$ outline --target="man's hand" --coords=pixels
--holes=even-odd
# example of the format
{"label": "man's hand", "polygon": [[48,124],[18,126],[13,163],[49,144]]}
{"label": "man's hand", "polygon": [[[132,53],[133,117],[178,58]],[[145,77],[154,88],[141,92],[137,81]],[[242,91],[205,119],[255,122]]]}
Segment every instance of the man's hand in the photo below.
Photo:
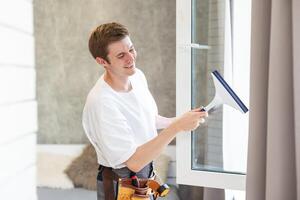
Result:
{"label": "man's hand", "polygon": [[208,115],[209,114],[205,111],[199,111],[203,108],[198,108],[190,111],[177,118],[170,126],[171,126],[176,130],[179,132],[182,131],[188,131],[195,130],[200,124],[205,122],[205,119]]}

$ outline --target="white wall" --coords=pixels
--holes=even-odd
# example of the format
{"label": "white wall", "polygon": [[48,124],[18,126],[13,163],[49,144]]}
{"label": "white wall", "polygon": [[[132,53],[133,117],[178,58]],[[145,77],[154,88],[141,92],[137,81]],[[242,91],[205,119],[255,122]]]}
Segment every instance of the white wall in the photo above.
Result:
{"label": "white wall", "polygon": [[35,167],[37,120],[37,106],[35,92],[36,88],[35,81],[36,72],[34,62],[34,47],[33,24],[33,5],[31,0],[1,0],[0,3],[0,199],[6,199],[13,200],[17,199],[32,200],[36,200]]}

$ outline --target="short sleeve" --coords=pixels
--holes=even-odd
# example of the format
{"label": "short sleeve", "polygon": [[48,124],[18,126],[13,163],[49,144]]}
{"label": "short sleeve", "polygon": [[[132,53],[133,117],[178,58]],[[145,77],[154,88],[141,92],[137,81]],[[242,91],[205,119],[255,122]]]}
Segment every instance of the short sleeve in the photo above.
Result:
{"label": "short sleeve", "polygon": [[90,118],[90,126],[94,130],[90,130],[94,133],[94,139],[103,155],[102,155],[107,161],[112,168],[116,168],[120,165],[126,161],[135,153],[137,146],[136,142],[135,144],[134,134],[127,122],[127,120],[118,108],[118,105],[112,101],[102,100],[101,103],[95,104],[89,108]]}

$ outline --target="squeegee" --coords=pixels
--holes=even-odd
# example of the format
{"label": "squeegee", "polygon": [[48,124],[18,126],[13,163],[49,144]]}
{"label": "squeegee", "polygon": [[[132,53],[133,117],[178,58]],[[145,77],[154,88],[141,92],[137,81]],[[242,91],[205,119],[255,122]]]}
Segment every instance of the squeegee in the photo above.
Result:
{"label": "squeegee", "polygon": [[203,109],[209,113],[213,112],[215,110],[220,106],[223,104],[225,104],[238,110],[244,113],[248,112],[248,109],[233,90],[232,89],[226,82],[222,77],[217,70],[216,70],[211,73],[211,75],[212,75],[215,88],[215,95],[212,101],[205,107]]}

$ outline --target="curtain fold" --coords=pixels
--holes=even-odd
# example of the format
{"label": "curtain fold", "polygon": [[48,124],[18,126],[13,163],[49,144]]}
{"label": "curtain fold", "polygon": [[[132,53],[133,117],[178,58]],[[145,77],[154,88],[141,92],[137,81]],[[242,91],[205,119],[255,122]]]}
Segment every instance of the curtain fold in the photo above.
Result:
{"label": "curtain fold", "polygon": [[293,5],[299,4],[299,1],[285,0],[252,0],[252,22],[251,43],[250,102],[249,131],[248,160],[246,190],[246,200],[286,200],[300,199],[298,190],[299,192],[299,124],[300,120],[299,115],[299,88],[299,58],[300,54],[299,47],[299,24],[296,24],[299,19],[299,5],[297,5],[298,11]]}
{"label": "curtain fold", "polygon": [[297,181],[297,195],[298,200],[300,199],[300,77],[300,24],[300,1],[298,0],[293,0],[292,3],[292,8],[293,36],[293,50],[294,54],[293,59],[293,75],[294,97],[294,101],[295,133],[295,137],[296,157],[296,169],[297,175],[296,173]]}

